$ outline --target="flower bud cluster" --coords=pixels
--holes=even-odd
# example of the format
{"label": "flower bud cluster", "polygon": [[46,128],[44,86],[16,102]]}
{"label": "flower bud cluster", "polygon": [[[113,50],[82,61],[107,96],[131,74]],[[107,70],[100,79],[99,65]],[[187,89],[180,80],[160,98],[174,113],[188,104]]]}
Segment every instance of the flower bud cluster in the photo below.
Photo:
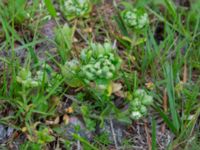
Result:
{"label": "flower bud cluster", "polygon": [[23,86],[28,88],[35,87],[39,86],[39,82],[33,78],[32,77],[32,73],[30,72],[31,71],[25,68],[22,68],[18,74],[18,76],[16,78],[17,82],[23,85]]}
{"label": "flower bud cluster", "polygon": [[115,54],[114,53],[111,44],[107,43],[104,43],[104,45],[97,44],[90,47],[92,48],[86,51],[83,51],[82,56],[82,60],[85,61],[81,69],[81,72],[84,77],[84,81],[87,83],[97,81],[103,80],[106,81],[111,81],[115,76],[120,67],[121,59]]}
{"label": "flower bud cluster", "polygon": [[148,19],[148,14],[144,11],[138,8],[139,9],[126,10],[122,12],[122,18],[125,24],[130,28],[141,29],[148,24],[149,20]]}
{"label": "flower bud cluster", "polygon": [[[40,86],[44,84],[46,88],[47,92],[50,92],[54,87],[56,83],[62,80],[62,76],[59,74],[53,71],[51,67],[50,66],[46,64],[47,65],[43,65],[41,69],[37,71],[34,77],[33,78],[32,74],[30,70],[26,68],[22,68],[19,72],[16,78],[17,82],[24,86],[24,87],[28,88],[32,88]],[[60,88],[56,88],[58,89]],[[55,90],[57,91],[59,90]]]}
{"label": "flower bud cluster", "polygon": [[137,120],[141,118],[147,114],[147,107],[153,103],[153,99],[152,96],[148,95],[143,89],[139,89],[135,91],[133,97],[134,95],[134,99],[131,100],[130,105],[130,109],[131,113],[130,117],[134,120]]}
{"label": "flower bud cluster", "polygon": [[61,3],[61,9],[64,14],[66,17],[66,18],[70,20],[75,18],[78,17],[84,17],[88,15],[90,13],[91,9],[91,4],[89,0],[62,0]]}

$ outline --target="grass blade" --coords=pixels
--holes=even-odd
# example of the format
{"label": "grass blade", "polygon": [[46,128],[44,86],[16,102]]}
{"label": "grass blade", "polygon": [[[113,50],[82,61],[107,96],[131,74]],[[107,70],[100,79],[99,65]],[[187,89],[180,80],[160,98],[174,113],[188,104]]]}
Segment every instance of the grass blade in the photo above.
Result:
{"label": "grass blade", "polygon": [[173,124],[176,128],[177,132],[178,131],[180,127],[179,121],[178,117],[179,118],[176,110],[175,97],[174,89],[173,80],[174,82],[173,76],[173,72],[172,67],[171,65],[167,63],[165,66],[165,68],[164,72],[167,84],[167,91],[169,99],[170,110],[172,118]]}
{"label": "grass blade", "polygon": [[164,0],[165,4],[166,4],[167,8],[174,18],[175,17],[177,16],[176,11],[175,4],[170,0]]}
{"label": "grass blade", "polygon": [[177,134],[178,133],[176,128],[174,124],[173,123],[163,111],[164,110],[162,110],[158,107],[155,108],[156,110],[160,115],[166,124],[171,130],[174,134]]}
{"label": "grass blade", "polygon": [[55,18],[57,14],[56,13],[56,9],[55,11],[54,5],[53,5],[51,0],[44,0],[45,6],[46,4],[47,9],[51,16]]}
{"label": "grass blade", "polygon": [[156,150],[157,149],[156,146],[156,123],[154,119],[152,119],[152,150]]}

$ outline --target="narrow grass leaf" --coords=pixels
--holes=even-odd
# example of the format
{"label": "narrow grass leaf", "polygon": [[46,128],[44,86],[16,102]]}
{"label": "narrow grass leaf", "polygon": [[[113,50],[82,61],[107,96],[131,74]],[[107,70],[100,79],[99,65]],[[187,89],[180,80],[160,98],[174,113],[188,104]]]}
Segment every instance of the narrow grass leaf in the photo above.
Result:
{"label": "narrow grass leaf", "polygon": [[44,2],[48,11],[49,12],[51,16],[55,18],[57,14],[56,15],[56,11],[53,4],[51,0],[44,0]]}
{"label": "narrow grass leaf", "polygon": [[165,66],[165,71],[164,69],[165,75],[165,76],[167,84],[167,91],[169,99],[170,110],[174,126],[176,127],[177,131],[179,130],[180,126],[177,112],[176,108],[175,99],[174,87],[173,82],[174,81],[172,67],[171,65],[167,63]]}
{"label": "narrow grass leaf", "polygon": [[73,134],[73,137],[77,140],[78,140],[82,143],[88,146],[88,148],[90,148],[92,150],[97,150],[99,149],[95,147],[83,138],[79,135],[77,134]]}
{"label": "narrow grass leaf", "polygon": [[173,16],[174,17],[178,16],[177,15],[176,12],[176,8],[174,3],[170,0],[164,0],[165,3],[167,7],[168,11],[169,9],[169,14],[170,12]]}
{"label": "narrow grass leaf", "polygon": [[156,150],[157,149],[156,146],[156,123],[154,119],[152,119],[152,150]]}
{"label": "narrow grass leaf", "polygon": [[155,107],[156,110],[160,115],[166,124],[171,130],[174,134],[177,134],[178,133],[176,128],[172,122],[169,118],[168,115],[167,115],[163,112],[164,111],[159,108],[159,107]]}

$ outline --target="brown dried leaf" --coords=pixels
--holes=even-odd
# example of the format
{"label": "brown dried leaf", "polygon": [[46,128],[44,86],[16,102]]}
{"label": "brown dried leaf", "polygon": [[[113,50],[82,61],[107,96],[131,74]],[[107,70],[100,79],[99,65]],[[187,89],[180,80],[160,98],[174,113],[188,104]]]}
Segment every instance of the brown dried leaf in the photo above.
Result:
{"label": "brown dried leaf", "polygon": [[120,83],[112,83],[112,93],[114,93],[119,92],[122,88],[122,84]]}
{"label": "brown dried leaf", "polygon": [[70,114],[74,112],[73,108],[71,107],[69,107],[65,109],[65,112]]}
{"label": "brown dried leaf", "polygon": [[63,117],[63,120],[66,125],[69,123],[69,119],[70,119],[68,115],[66,113]]}

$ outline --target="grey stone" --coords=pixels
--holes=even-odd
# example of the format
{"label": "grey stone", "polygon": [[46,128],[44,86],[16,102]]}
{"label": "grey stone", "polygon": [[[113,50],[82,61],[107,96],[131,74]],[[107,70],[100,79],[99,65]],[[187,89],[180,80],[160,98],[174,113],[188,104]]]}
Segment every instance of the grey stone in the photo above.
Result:
{"label": "grey stone", "polygon": [[[86,129],[86,128],[82,120],[76,117],[71,117],[69,121],[69,124],[65,125],[62,125],[61,127],[63,131],[63,136],[68,139],[73,139],[73,135],[74,133],[77,134],[82,137],[88,140],[92,140],[92,132]],[[75,130],[78,128],[78,131]]]}
{"label": "grey stone", "polygon": [[[116,139],[119,145],[120,144],[121,144],[124,137],[125,136],[124,131],[126,129],[126,125],[121,123],[122,122],[115,121],[114,119],[113,124],[113,128]],[[113,134],[111,128],[111,126],[110,121],[105,121],[104,126],[104,127],[100,129],[100,134],[104,132],[108,133],[109,137],[109,140],[113,143],[114,143]]]}
{"label": "grey stone", "polygon": [[8,127],[6,135],[8,136],[6,137],[9,137],[13,134],[14,130],[13,128],[9,127]]}
{"label": "grey stone", "polygon": [[7,134],[7,132],[5,126],[1,125],[0,126],[0,142],[4,140],[6,138]]}

